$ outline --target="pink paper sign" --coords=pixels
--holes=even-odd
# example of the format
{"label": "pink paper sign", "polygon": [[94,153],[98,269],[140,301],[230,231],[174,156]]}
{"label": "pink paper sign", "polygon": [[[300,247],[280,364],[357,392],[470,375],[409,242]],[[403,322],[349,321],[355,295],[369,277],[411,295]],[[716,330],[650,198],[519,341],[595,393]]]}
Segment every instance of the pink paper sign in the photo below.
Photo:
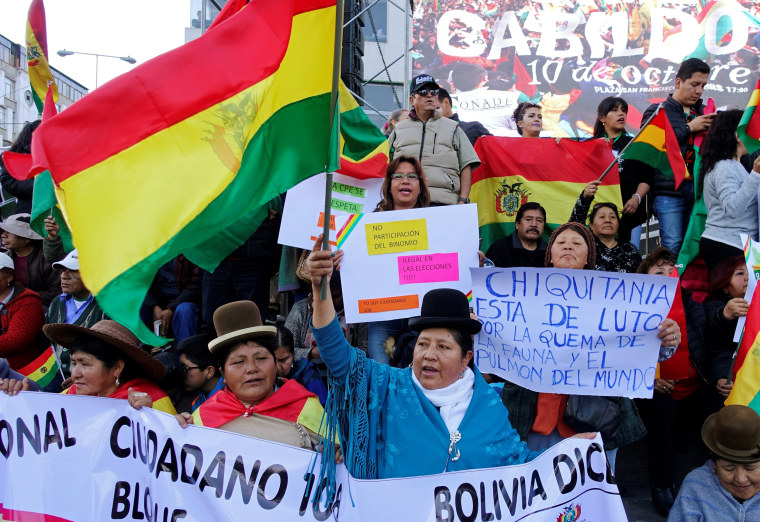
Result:
{"label": "pink paper sign", "polygon": [[437,253],[424,255],[398,256],[399,284],[430,283],[454,281],[459,281],[458,253]]}

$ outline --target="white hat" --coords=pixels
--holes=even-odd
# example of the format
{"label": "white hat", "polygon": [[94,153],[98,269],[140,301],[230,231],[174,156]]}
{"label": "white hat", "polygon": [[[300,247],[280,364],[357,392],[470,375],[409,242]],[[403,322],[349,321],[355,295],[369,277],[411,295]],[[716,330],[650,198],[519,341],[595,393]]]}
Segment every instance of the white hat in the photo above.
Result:
{"label": "white hat", "polygon": [[78,271],[80,268],[78,254],[78,250],[74,249],[66,255],[66,256],[63,260],[53,263],[52,266],[54,269],[61,270],[65,269],[76,270]]}
{"label": "white hat", "polygon": [[10,256],[4,253],[0,253],[0,269],[4,268],[8,268],[14,270],[15,270],[14,262],[13,261]]}
{"label": "white hat", "polygon": [[30,214],[22,213],[9,216],[4,222],[0,223],[0,229],[4,230],[17,236],[34,240],[42,240],[43,238],[32,229],[30,223]]}

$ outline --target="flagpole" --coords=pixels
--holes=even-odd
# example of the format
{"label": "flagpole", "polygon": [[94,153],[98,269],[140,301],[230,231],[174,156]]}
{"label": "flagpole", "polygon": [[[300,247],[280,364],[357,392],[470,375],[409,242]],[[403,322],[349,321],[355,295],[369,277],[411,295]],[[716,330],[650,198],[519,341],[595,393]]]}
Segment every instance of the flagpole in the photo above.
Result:
{"label": "flagpole", "polygon": [[[333,65],[333,70],[330,107],[330,125],[329,144],[340,147],[340,139],[333,145],[332,138],[335,131],[335,126],[339,127],[340,113],[338,109],[338,88],[340,79],[341,63],[342,34],[343,30],[344,0],[336,0],[336,6]],[[326,177],[322,250],[329,250],[331,208],[333,176],[333,172],[327,172]],[[320,299],[325,300],[327,296],[327,276],[323,274],[320,284]],[[327,167],[330,162],[331,151],[328,144]]]}
{"label": "flagpole", "polygon": [[659,112],[662,108],[662,104],[659,104],[654,112],[641,128],[638,131],[633,137],[618,154],[618,157],[614,159],[608,167],[604,171],[598,179],[600,181],[604,180],[603,179],[611,169],[614,166],[618,163],[618,158],[622,156],[624,152],[635,140],[641,133],[649,124]]}

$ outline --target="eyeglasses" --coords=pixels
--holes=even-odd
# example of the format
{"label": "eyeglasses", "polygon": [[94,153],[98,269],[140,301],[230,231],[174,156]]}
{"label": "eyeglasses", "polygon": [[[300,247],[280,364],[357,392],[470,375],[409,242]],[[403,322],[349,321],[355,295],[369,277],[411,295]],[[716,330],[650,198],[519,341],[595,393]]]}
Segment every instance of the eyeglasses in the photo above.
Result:
{"label": "eyeglasses", "polygon": [[198,366],[188,367],[187,366],[183,367],[183,369],[184,374],[187,375],[189,372],[190,371],[194,369],[202,369],[203,367]]}
{"label": "eyeglasses", "polygon": [[424,97],[431,96],[437,96],[439,93],[439,89],[423,89],[415,92],[415,94],[419,94],[419,95]]}
{"label": "eyeglasses", "polygon": [[411,181],[418,180],[420,176],[416,173],[394,173],[392,174],[391,175],[391,179],[395,179],[398,180],[406,178],[407,179]]}

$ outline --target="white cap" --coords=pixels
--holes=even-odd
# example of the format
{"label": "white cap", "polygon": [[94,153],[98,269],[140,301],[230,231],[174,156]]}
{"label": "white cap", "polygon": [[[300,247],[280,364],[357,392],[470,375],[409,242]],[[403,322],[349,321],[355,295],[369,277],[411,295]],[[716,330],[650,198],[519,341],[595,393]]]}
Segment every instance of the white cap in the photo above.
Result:
{"label": "white cap", "polygon": [[79,270],[80,268],[78,255],[78,251],[79,250],[75,249],[70,252],[67,255],[63,260],[53,263],[52,266],[55,269],[61,269]]}
{"label": "white cap", "polygon": [[4,253],[0,253],[0,269],[4,268],[8,268],[14,270],[15,270],[15,268],[14,263],[10,256]]}

